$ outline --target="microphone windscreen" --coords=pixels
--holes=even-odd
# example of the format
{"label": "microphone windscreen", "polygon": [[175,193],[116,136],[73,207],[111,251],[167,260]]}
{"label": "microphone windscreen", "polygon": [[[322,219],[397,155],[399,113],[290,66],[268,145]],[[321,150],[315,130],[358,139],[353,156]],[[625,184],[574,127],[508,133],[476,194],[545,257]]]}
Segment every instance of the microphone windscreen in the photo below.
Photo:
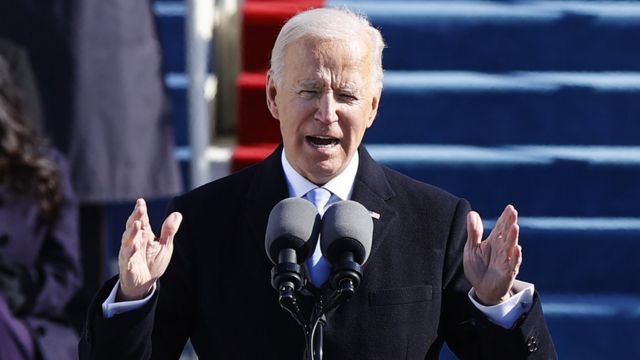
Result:
{"label": "microphone windscreen", "polygon": [[320,226],[320,216],[315,206],[308,201],[301,198],[288,198],[281,201],[273,207],[269,216],[265,237],[265,249],[269,258],[274,264],[278,262],[278,255],[280,250],[288,248],[296,251],[297,259],[297,263],[303,263],[314,251],[318,241]]}
{"label": "microphone windscreen", "polygon": [[361,265],[368,259],[371,249],[373,233],[373,221],[369,212],[364,206],[357,202],[349,200],[339,202],[328,208],[324,215],[322,220],[321,239],[321,249],[324,256],[327,257],[330,263],[338,261],[339,257],[346,252],[351,252],[354,256],[354,260]]}

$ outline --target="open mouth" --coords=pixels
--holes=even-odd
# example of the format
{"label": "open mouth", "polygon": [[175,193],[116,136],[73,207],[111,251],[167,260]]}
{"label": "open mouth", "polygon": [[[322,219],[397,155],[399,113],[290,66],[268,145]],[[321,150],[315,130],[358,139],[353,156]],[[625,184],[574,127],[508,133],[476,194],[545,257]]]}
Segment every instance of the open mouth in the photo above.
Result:
{"label": "open mouth", "polygon": [[335,138],[331,137],[317,136],[306,136],[306,140],[311,144],[317,147],[328,147],[335,146],[339,144],[339,140]]}

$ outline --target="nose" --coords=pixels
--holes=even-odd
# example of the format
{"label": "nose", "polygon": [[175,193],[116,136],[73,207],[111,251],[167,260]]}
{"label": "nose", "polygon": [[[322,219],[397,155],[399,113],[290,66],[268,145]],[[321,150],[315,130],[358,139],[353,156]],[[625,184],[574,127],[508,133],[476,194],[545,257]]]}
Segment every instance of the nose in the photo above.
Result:
{"label": "nose", "polygon": [[318,103],[315,115],[315,119],[325,124],[330,124],[334,122],[338,121],[337,107],[337,103],[333,95],[333,92],[329,91],[321,95],[318,99]]}

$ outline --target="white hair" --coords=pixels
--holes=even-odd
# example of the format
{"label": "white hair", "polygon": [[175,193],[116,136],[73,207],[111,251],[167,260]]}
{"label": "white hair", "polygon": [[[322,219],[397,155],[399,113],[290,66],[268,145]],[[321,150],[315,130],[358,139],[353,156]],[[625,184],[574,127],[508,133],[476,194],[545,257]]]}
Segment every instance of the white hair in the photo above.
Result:
{"label": "white hair", "polygon": [[285,56],[288,45],[302,38],[311,38],[323,40],[335,40],[352,41],[359,38],[366,42],[371,52],[372,66],[374,84],[381,90],[383,81],[382,54],[385,45],[380,31],[372,26],[365,15],[357,14],[346,8],[316,8],[299,13],[287,21],[279,33],[272,50],[270,65],[270,74],[276,84],[280,84],[282,77]]}

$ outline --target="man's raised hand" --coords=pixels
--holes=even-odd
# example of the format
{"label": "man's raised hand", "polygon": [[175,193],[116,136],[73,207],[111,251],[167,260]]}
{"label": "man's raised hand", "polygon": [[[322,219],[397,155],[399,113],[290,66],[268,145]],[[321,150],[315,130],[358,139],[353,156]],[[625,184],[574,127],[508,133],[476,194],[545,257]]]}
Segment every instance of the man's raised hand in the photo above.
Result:
{"label": "man's raised hand", "polygon": [[117,297],[117,301],[136,300],[146,297],[156,280],[164,273],[169,263],[173,250],[173,240],[182,220],[182,215],[177,212],[171,213],[165,220],[162,226],[160,238],[156,239],[149,222],[146,204],[143,199],[138,199],[132,213],[127,220],[125,230],[123,234],[118,259],[119,268],[120,286]]}
{"label": "man's raised hand", "polygon": [[482,242],[483,228],[481,218],[477,212],[471,211],[467,216],[467,228],[468,236],[464,251],[464,271],[467,278],[475,289],[478,300],[485,305],[494,305],[502,302],[510,298],[510,292],[522,261],[522,248],[518,245],[519,227],[517,223],[518,213],[512,205],[508,205],[503,212],[486,240]]}

